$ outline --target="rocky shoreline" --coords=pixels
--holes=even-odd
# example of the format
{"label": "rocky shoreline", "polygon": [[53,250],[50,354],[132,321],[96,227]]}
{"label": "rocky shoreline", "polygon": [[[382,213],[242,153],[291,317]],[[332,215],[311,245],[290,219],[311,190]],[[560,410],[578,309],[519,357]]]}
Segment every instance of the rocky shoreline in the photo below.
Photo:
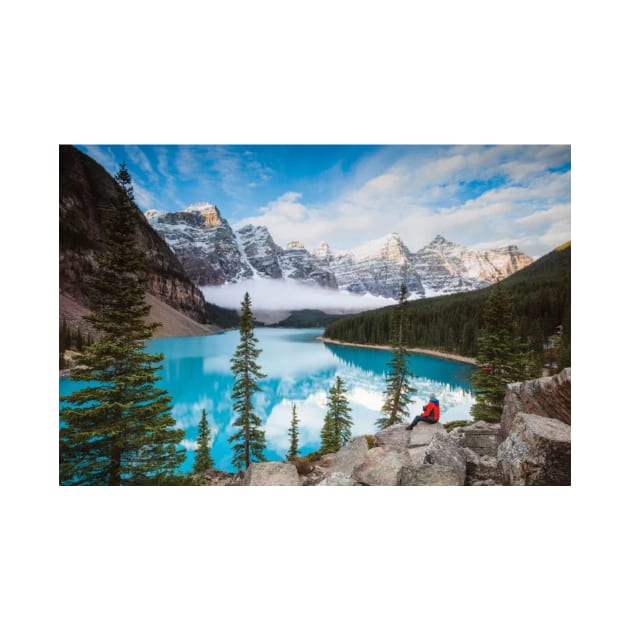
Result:
{"label": "rocky shoreline", "polygon": [[556,375],[509,385],[506,392],[501,423],[473,422],[458,426],[448,432],[443,424],[430,425],[421,423],[409,432],[403,424],[394,425],[371,436],[357,436],[336,453],[326,455],[306,466],[283,461],[260,462],[252,463],[244,474],[207,470],[202,481],[207,485],[293,486],[478,486],[571,485],[571,444],[570,411],[571,371],[569,367]]}
{"label": "rocky shoreline", "polygon": [[[418,348],[407,348],[408,351],[414,353],[427,355],[450,360],[457,361],[473,365],[477,365],[476,359],[460,355],[433,350]],[[391,350],[391,346],[368,344],[363,344],[344,342],[324,337],[323,335],[316,338],[325,343],[329,343],[337,345],[380,350]]]}

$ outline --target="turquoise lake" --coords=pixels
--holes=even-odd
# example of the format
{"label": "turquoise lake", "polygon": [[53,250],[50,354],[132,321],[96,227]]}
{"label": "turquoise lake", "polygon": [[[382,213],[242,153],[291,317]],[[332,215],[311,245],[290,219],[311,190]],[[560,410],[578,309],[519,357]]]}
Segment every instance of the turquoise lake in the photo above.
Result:
{"label": "turquoise lake", "polygon": [[[297,404],[300,434],[300,455],[317,450],[325,412],[327,394],[337,374],[346,382],[352,412],[354,436],[376,432],[374,422],[380,415],[388,361],[391,355],[388,351],[365,349],[323,343],[315,338],[323,333],[323,329],[306,329],[258,328],[256,332],[262,352],[258,361],[267,377],[260,381],[262,391],[255,396],[256,409],[264,423],[268,459],[283,459],[289,447],[288,431],[293,403]],[[185,431],[184,445],[188,454],[181,470],[192,470],[197,429],[202,413],[206,409],[214,437],[211,453],[218,469],[233,472],[231,446],[227,441],[232,432],[232,405],[231,394],[233,379],[230,369],[230,360],[238,342],[238,330],[212,336],[159,339],[149,342],[148,350],[164,354],[161,386],[172,395],[172,415]],[[430,393],[435,392],[440,400],[442,422],[471,418],[470,409],[474,401],[470,385],[470,377],[475,368],[467,364],[413,353],[409,359],[409,368],[414,375],[413,384],[418,391],[411,409],[410,419],[421,411]],[[60,393],[66,394],[79,388],[80,384],[61,378]]]}

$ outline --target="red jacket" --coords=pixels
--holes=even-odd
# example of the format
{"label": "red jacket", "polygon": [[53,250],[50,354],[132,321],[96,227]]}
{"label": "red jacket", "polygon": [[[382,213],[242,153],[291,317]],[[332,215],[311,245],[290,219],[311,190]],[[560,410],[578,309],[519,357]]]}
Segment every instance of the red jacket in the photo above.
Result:
{"label": "red jacket", "polygon": [[439,403],[436,399],[431,399],[427,405],[423,407],[424,410],[422,414],[421,413],[422,417],[427,417],[432,419],[437,422],[440,417],[440,410]]}

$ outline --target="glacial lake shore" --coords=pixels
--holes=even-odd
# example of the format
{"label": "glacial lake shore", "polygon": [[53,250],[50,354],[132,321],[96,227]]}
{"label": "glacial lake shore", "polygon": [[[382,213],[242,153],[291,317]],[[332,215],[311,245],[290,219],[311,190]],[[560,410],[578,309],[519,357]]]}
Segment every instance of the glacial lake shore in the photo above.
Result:
{"label": "glacial lake shore", "polygon": [[[408,351],[412,353],[423,354],[449,360],[457,361],[473,365],[478,365],[474,358],[465,356],[427,349],[415,348],[407,348]],[[367,344],[363,344],[344,342],[320,336],[316,338],[321,342],[345,346],[370,349],[385,350],[391,350],[391,346]]]}

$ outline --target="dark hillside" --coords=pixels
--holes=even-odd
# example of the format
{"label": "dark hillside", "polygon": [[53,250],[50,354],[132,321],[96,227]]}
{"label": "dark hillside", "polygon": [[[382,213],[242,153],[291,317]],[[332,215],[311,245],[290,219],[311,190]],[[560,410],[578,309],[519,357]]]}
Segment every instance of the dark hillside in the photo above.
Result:
{"label": "dark hillside", "polygon": [[[546,339],[555,333],[557,326],[563,324],[566,336],[570,340],[571,259],[571,245],[555,250],[499,283],[513,296],[516,319],[514,332],[540,349]],[[417,300],[409,303],[410,327],[408,343],[410,347],[430,348],[452,352],[467,356],[475,356],[477,352],[477,338],[481,323],[481,315],[484,303],[493,287],[455,295]],[[337,340],[354,343],[387,344],[389,339],[389,326],[392,306],[337,320],[326,328],[325,336]]]}
{"label": "dark hillside", "polygon": [[[118,184],[98,163],[73,147],[59,145],[59,255],[60,291],[81,305],[87,306],[86,279],[96,272],[94,253],[103,247],[103,214],[115,203]],[[142,249],[146,251],[149,276],[148,291],[156,297],[196,321],[203,323],[207,322],[204,298],[198,288],[188,279],[179,262],[163,240],[145,220],[140,210],[136,208],[136,238]]]}
{"label": "dark hillside", "polygon": [[323,327],[343,317],[340,315],[329,314],[317,309],[303,309],[296,311],[292,311],[290,316],[274,326],[281,327],[307,328],[316,327]]}

